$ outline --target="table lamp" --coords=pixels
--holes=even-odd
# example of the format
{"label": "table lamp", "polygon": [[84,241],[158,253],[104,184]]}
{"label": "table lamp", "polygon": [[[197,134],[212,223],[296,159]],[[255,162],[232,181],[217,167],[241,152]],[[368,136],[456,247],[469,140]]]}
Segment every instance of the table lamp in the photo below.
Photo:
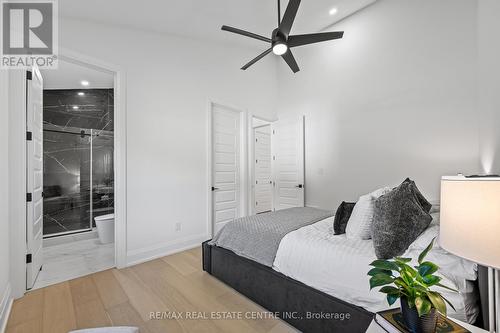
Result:
{"label": "table lamp", "polygon": [[491,332],[500,331],[499,314],[500,310],[499,299],[500,288],[499,284],[500,278],[499,272],[500,266],[500,177],[484,177],[474,176],[468,177],[460,175],[443,177],[441,183],[440,243],[441,247],[453,254],[488,267],[489,328]]}

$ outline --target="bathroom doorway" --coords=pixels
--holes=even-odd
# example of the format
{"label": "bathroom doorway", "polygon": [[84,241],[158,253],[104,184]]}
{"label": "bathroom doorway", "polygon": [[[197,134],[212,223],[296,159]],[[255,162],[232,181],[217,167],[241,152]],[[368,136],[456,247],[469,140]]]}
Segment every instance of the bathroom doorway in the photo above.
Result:
{"label": "bathroom doorway", "polygon": [[274,210],[273,204],[274,198],[273,164],[272,155],[272,126],[273,122],[261,119],[254,116],[252,118],[252,127],[250,145],[250,151],[252,155],[250,160],[252,164],[250,173],[251,181],[251,214],[259,214],[269,212]]}
{"label": "bathroom doorway", "polygon": [[115,191],[114,158],[114,74],[67,61],[60,60],[58,69],[42,70],[43,85],[43,222],[42,269],[34,281],[27,280],[27,289],[39,288],[111,268],[115,266],[114,223],[114,195]]}

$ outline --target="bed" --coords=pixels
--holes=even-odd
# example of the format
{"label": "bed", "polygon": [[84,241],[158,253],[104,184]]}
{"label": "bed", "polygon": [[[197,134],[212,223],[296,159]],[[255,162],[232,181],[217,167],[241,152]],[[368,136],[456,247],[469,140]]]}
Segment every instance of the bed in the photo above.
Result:
{"label": "bed", "polygon": [[[225,248],[213,240],[203,243],[203,269],[270,311],[278,313],[281,318],[300,330],[306,332],[364,332],[373,318],[373,313],[388,308],[384,296],[375,291],[369,292],[367,272],[369,263],[376,258],[370,240],[351,240],[342,235],[334,236],[332,230],[333,216],[320,219],[311,218],[309,223],[302,224],[293,230],[288,230],[280,240],[272,265],[260,258],[245,254],[241,246],[242,241],[238,240],[239,248]],[[476,265],[446,253],[438,247],[429,253],[429,259],[437,262],[446,271],[445,280],[447,284],[460,290],[460,294],[446,294],[456,306],[458,312],[450,314],[455,318],[472,323],[479,319],[480,312]],[[425,247],[438,229],[437,214],[435,220],[431,225],[408,250],[406,254],[413,257]],[[275,229],[266,229],[266,234],[276,234]]]}

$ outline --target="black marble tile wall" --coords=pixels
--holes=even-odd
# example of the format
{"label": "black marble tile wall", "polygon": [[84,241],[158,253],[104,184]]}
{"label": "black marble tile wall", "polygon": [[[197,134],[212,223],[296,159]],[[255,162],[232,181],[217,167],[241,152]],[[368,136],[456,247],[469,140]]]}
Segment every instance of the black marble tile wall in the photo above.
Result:
{"label": "black marble tile wall", "polygon": [[90,129],[113,131],[114,98],[113,89],[86,89],[82,90],[44,90],[43,99],[44,123],[51,124],[65,128],[71,127],[75,128]]}
{"label": "black marble tile wall", "polygon": [[93,225],[93,217],[113,213],[114,208],[114,186],[113,149],[114,145],[113,128],[113,89],[89,89],[85,90],[44,90],[44,236],[60,233],[90,229]]}

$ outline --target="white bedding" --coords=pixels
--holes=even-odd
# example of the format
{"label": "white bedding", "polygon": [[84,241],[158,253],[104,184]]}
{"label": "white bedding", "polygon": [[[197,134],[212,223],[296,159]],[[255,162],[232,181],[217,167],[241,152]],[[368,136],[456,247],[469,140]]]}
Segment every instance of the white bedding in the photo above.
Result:
{"label": "white bedding", "polygon": [[[288,233],[281,241],[274,263],[273,268],[285,275],[337,298],[364,308],[369,311],[376,312],[389,308],[384,295],[378,292],[379,287],[369,291],[369,278],[366,274],[370,268],[369,264],[376,259],[372,240],[347,239],[345,235],[333,235],[333,217]],[[471,323],[476,319],[479,311],[476,305],[477,296],[473,289],[473,283],[465,280],[476,280],[477,265],[452,255],[437,247],[429,253],[428,259],[437,263],[441,268],[440,272],[444,278],[442,283],[459,290],[460,294],[447,292],[445,289],[437,288],[456,307],[457,313],[450,309],[449,316]],[[432,233],[436,232],[437,225],[431,226],[428,232],[423,234],[412,245],[404,256],[415,258],[430,241],[433,237]],[[399,306],[398,302],[393,306]]]}

